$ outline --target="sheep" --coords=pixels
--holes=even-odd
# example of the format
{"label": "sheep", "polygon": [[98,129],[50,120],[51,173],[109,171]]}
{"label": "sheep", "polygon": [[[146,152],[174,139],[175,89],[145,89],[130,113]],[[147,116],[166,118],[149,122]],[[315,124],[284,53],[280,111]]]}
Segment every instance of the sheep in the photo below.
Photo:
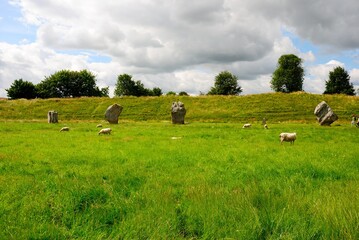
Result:
{"label": "sheep", "polygon": [[105,134],[111,134],[111,130],[112,132],[111,128],[103,128],[105,129],[101,129],[98,134],[98,135]]}
{"label": "sheep", "polygon": [[99,128],[102,127],[102,124],[99,124],[95,127]]}
{"label": "sheep", "polygon": [[251,127],[251,124],[247,123],[248,124],[244,124],[242,128],[247,128]]}
{"label": "sheep", "polygon": [[264,124],[264,129],[268,129],[268,128],[267,124]]}
{"label": "sheep", "polygon": [[67,131],[71,130],[68,128],[70,127],[62,127],[60,130],[60,132]]}
{"label": "sheep", "polygon": [[287,142],[291,142],[289,143],[294,144],[294,142],[296,139],[296,133],[282,133],[279,135],[280,139],[282,145],[283,141]]}

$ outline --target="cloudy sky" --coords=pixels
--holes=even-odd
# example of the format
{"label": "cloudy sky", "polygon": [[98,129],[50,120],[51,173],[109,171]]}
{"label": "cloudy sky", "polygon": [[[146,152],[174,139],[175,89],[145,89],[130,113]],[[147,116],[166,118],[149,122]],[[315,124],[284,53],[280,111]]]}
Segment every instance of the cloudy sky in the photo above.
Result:
{"label": "cloudy sky", "polygon": [[184,91],[194,95],[208,92],[219,72],[227,70],[237,75],[244,94],[272,92],[269,83],[279,57],[284,54],[295,54],[303,59],[305,72],[304,90],[313,93],[323,93],[329,72],[336,66],[342,66],[347,70],[356,89],[359,85],[359,2],[354,0],[279,0],[123,0],[0,0],[0,97],[6,97],[6,91],[15,79],[23,79],[36,84],[57,71],[64,69],[75,70],[88,69],[97,76],[97,85],[101,87],[109,86],[112,95],[117,76],[124,73],[132,75],[134,80],[140,80],[147,88],[160,87],[164,93],[171,91],[179,92]]}

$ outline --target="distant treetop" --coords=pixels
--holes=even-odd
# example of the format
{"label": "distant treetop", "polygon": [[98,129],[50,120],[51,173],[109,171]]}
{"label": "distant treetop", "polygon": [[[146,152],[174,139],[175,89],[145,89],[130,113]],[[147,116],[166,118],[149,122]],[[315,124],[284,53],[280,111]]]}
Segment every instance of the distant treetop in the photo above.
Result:
{"label": "distant treetop", "polygon": [[302,66],[302,59],[293,54],[289,54],[287,55],[283,55],[279,58],[277,68],[273,73],[271,83],[271,88],[276,92],[282,92],[287,93],[299,91],[302,91],[303,84],[304,78],[304,70]]}
{"label": "distant treetop", "polygon": [[9,89],[6,89],[7,93],[7,96],[11,99],[17,99],[22,98],[31,99],[36,98],[36,89],[34,84],[30,82],[26,81],[25,81],[22,79],[18,79],[13,82]]}
{"label": "distant treetop", "polygon": [[338,66],[331,71],[329,73],[329,80],[326,81],[326,87],[324,93],[325,94],[340,94],[355,95],[355,91],[354,87],[352,83],[350,83],[350,77],[347,71],[342,67]]}
{"label": "distant treetop", "polygon": [[215,81],[214,85],[208,93],[208,95],[237,95],[241,93],[242,92],[242,88],[238,85],[238,77],[228,71],[222,71],[215,77]]}

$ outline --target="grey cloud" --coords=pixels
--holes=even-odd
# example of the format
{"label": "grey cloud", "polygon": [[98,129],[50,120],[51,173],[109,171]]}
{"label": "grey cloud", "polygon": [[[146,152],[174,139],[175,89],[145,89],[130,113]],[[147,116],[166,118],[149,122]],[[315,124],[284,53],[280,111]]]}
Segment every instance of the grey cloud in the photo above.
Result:
{"label": "grey cloud", "polygon": [[124,40],[124,35],[117,26],[111,24],[107,24],[106,27],[99,25],[93,28],[81,26],[73,25],[75,26],[67,26],[47,23],[42,25],[38,28],[37,35],[39,42],[45,46],[52,47],[56,49],[88,49],[95,50],[104,51],[108,48],[117,44]]}
{"label": "grey cloud", "polygon": [[37,36],[40,42],[46,46],[58,49],[84,49],[97,50],[104,54],[109,55],[126,65],[133,65],[143,69],[150,68],[159,72],[171,71],[175,69],[184,69],[189,66],[210,63],[228,63],[240,61],[254,61],[263,57],[271,51],[273,43],[273,37],[279,37],[280,31],[271,29],[271,25],[262,17],[253,16],[237,3],[223,0],[194,1],[190,3],[183,1],[163,1],[159,0],[134,2],[130,1],[113,2],[108,4],[102,4],[95,1],[89,0],[74,11],[68,9],[68,5],[59,8],[62,13],[54,13],[55,17],[44,12],[47,8],[53,9],[57,6],[55,1],[44,3],[47,7],[33,4],[33,15],[38,14],[46,21],[39,27]]}
{"label": "grey cloud", "polygon": [[145,31],[131,30],[127,33],[126,38],[127,39],[129,46],[131,46],[133,48],[148,48],[146,47],[156,48],[163,47],[163,45],[160,41],[160,40],[155,37],[150,33]]}
{"label": "grey cloud", "polygon": [[[36,45],[38,50],[18,47],[24,51],[26,56],[6,50],[9,55],[24,57],[31,55],[27,62],[21,59],[15,64],[6,66],[29,80],[41,77],[55,70],[66,68],[74,69],[85,68],[98,72],[101,84],[113,86],[117,75],[125,72],[136,75],[148,85],[161,87],[164,91],[178,89],[196,94],[208,91],[213,84],[214,76],[220,71],[229,70],[238,75],[243,86],[253,92],[268,90],[268,81],[280,55],[290,53],[303,54],[296,49],[288,38],[283,40],[281,29],[288,29],[300,37],[333,49],[358,49],[359,41],[359,34],[357,22],[359,22],[358,5],[355,1],[347,0],[343,4],[332,0],[303,1],[275,0],[271,1],[251,0],[196,0],[190,1],[170,0],[136,0],[106,1],[90,0],[64,1],[52,0],[48,1],[18,0],[27,23],[38,25]],[[73,50],[86,50],[111,57],[112,63],[93,64],[86,60],[86,56],[72,56],[59,54],[56,50]],[[0,74],[9,78],[17,76],[6,71]],[[312,89],[313,84],[308,83],[308,88]]]}
{"label": "grey cloud", "polygon": [[275,0],[271,1],[249,0],[247,2],[249,8],[258,13],[262,14],[271,21],[275,20],[281,22],[296,32],[302,39],[307,39],[316,44],[324,46],[332,50],[332,51],[346,49],[357,49],[359,45],[359,16],[359,4],[357,0],[347,0],[340,2],[333,0],[316,0],[288,1]]}
{"label": "grey cloud", "polygon": [[227,10],[224,6],[224,0],[218,0],[196,1],[191,2],[178,0],[173,2],[175,6],[171,7],[175,10],[171,13],[173,13],[175,18],[179,21],[186,22],[192,24],[199,24],[203,23],[207,24],[212,23],[218,24],[220,22],[224,22],[227,17],[229,16],[229,12]]}

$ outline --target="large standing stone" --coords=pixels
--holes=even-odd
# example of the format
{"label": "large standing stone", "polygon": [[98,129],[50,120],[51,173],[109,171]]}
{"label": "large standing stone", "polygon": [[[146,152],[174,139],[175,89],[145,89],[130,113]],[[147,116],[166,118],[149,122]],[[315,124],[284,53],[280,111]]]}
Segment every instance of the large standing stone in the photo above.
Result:
{"label": "large standing stone", "polygon": [[172,123],[175,124],[184,124],[184,119],[186,112],[186,110],[183,103],[179,101],[177,102],[173,102],[172,105],[171,109]]}
{"label": "large standing stone", "polygon": [[48,114],[48,123],[58,123],[58,113],[54,111],[49,111]]}
{"label": "large standing stone", "polygon": [[325,101],[322,101],[321,103],[317,105],[314,111],[314,115],[315,114],[320,125],[329,126],[335,121],[338,119],[338,116],[336,115]]}
{"label": "large standing stone", "polygon": [[105,114],[105,119],[111,124],[118,124],[118,118],[121,113],[123,108],[122,106],[117,104],[112,104],[114,105],[109,106],[106,111]]}

